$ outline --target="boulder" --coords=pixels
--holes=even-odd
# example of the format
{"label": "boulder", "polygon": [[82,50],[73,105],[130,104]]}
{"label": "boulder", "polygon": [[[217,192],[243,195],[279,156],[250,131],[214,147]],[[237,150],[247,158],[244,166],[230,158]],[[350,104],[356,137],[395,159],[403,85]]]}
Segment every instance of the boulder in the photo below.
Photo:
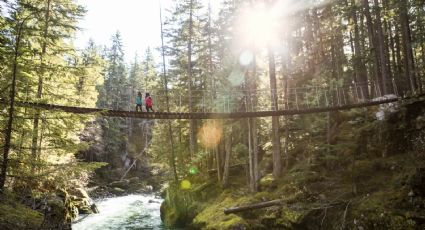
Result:
{"label": "boulder", "polygon": [[94,198],[102,198],[109,197],[111,195],[109,191],[110,189],[109,187],[105,186],[99,186],[90,191],[90,196]]}
{"label": "boulder", "polygon": [[130,193],[137,193],[141,190],[142,190],[146,187],[146,183],[144,183],[138,182],[140,183],[136,183],[130,184],[127,190]]}
{"label": "boulder", "polygon": [[127,189],[129,186],[129,182],[126,180],[122,180],[120,181],[115,181],[109,184],[110,187],[115,188]]}
{"label": "boulder", "polygon": [[73,205],[78,209],[78,213],[81,214],[91,214],[94,212],[91,209],[92,202],[91,199],[89,200],[86,198],[77,198],[73,200],[72,201]]}
{"label": "boulder", "polygon": [[77,197],[84,198],[90,198],[88,194],[83,188],[79,187],[77,188],[76,188],[69,190],[69,194]]}
{"label": "boulder", "polygon": [[100,213],[96,204],[93,203],[90,208],[91,208],[92,212],[97,214]]}
{"label": "boulder", "polygon": [[47,200],[47,206],[45,212],[45,220],[42,225],[40,229],[71,229],[71,221],[77,217],[78,211],[76,211],[76,208],[71,201],[67,192],[63,190],[57,191],[55,196],[49,197]]}
{"label": "boulder", "polygon": [[135,184],[140,182],[140,178],[138,177],[133,177],[129,179],[128,178],[128,182],[131,184]]}
{"label": "boulder", "polygon": [[69,196],[73,206],[78,210],[77,214],[88,214],[97,213],[98,211],[97,209],[93,210],[92,205],[93,207],[94,203],[87,193],[84,188],[78,187],[80,188],[75,188],[70,190],[70,194],[74,194],[71,196]]}
{"label": "boulder", "polygon": [[136,191],[139,193],[151,193],[153,191],[153,187],[150,185],[146,185],[148,186],[145,186],[141,188],[138,190]]}
{"label": "boulder", "polygon": [[112,188],[111,193],[115,195],[121,195],[125,193],[125,190],[117,187],[113,187],[115,188]]}

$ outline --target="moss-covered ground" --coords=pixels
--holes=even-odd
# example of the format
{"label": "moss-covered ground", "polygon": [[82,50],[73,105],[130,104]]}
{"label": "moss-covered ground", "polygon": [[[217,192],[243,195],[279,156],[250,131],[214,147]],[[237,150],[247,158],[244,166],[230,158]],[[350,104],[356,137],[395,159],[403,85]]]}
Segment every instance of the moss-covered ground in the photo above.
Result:
{"label": "moss-covered ground", "polygon": [[38,229],[41,225],[43,220],[43,216],[42,214],[27,207],[19,203],[13,195],[9,193],[5,192],[4,194],[0,195],[0,229],[5,230],[28,229]]}
{"label": "moss-covered ground", "polygon": [[[177,188],[169,192],[185,201],[182,209],[172,205],[172,198],[168,200],[168,206],[163,206],[163,215],[174,214],[173,219],[178,219],[186,213],[179,225],[187,228],[216,230],[227,229],[425,229],[425,129],[421,125],[421,120],[424,115],[424,106],[411,105],[390,116],[387,121],[377,121],[373,119],[373,110],[368,117],[363,117],[364,111],[345,112],[338,115],[342,121],[335,136],[335,143],[331,146],[317,145],[309,137],[309,143],[298,143],[300,149],[292,148],[292,160],[280,178],[274,178],[269,174],[262,175],[260,183],[260,191],[254,194],[248,191],[246,171],[233,172],[230,179],[231,185],[224,190],[216,179],[216,175],[205,176],[197,180],[190,191],[182,191]],[[222,212],[226,208],[272,200],[284,199],[284,205],[226,215]],[[166,218],[165,223],[171,226],[174,222]],[[181,206],[183,202],[177,202]]]}

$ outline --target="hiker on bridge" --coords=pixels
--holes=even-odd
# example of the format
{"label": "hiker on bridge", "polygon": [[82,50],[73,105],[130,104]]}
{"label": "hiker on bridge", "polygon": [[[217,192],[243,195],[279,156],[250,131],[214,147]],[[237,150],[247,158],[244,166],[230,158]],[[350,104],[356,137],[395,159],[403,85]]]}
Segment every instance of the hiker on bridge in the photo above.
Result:
{"label": "hiker on bridge", "polygon": [[139,109],[141,113],[143,110],[142,111],[143,102],[142,93],[140,92],[138,92],[138,95],[136,97],[136,112],[139,112]]}
{"label": "hiker on bridge", "polygon": [[146,110],[148,113],[150,109],[153,112],[155,112],[152,107],[153,105],[153,101],[149,93],[146,93],[145,96],[145,102]]}

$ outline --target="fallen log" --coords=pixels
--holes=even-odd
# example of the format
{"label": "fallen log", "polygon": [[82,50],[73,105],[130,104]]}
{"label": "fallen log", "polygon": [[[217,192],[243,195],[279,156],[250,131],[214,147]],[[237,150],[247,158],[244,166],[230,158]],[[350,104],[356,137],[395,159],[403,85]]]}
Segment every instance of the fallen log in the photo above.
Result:
{"label": "fallen log", "polygon": [[240,212],[247,211],[264,208],[274,206],[279,206],[284,204],[284,201],[281,199],[277,199],[279,200],[275,200],[258,203],[244,206],[234,207],[224,209],[224,213],[227,215],[228,214]]}

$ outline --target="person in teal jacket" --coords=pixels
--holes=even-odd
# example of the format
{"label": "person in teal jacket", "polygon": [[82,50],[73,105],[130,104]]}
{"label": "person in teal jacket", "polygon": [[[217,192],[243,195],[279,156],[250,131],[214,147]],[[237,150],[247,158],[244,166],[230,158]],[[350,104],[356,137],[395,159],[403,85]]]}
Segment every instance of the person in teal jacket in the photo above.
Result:
{"label": "person in teal jacket", "polygon": [[143,100],[141,92],[138,92],[138,95],[136,97],[136,112],[139,112],[140,109],[140,112],[142,112]]}

